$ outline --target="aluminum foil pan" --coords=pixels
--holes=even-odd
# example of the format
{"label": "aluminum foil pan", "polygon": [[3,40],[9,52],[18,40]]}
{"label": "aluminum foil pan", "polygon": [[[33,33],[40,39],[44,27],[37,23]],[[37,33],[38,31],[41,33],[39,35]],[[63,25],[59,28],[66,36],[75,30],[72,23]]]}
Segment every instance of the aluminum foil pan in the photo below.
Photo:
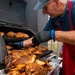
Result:
{"label": "aluminum foil pan", "polygon": [[46,75],[52,75],[52,74],[56,69],[58,66],[58,64],[53,62],[49,62],[49,63],[52,67],[52,70]]}
{"label": "aluminum foil pan", "polygon": [[0,75],[6,75],[5,72],[5,70],[3,69],[0,70]]}

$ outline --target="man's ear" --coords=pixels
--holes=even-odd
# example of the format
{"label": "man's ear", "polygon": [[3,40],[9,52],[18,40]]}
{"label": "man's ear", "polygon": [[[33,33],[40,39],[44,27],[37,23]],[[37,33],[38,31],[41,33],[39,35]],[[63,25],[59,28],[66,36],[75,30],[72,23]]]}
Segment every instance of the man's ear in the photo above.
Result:
{"label": "man's ear", "polygon": [[58,7],[60,3],[60,0],[55,0],[55,1],[57,5]]}
{"label": "man's ear", "polygon": [[55,1],[58,5],[60,2],[60,0],[55,0]]}

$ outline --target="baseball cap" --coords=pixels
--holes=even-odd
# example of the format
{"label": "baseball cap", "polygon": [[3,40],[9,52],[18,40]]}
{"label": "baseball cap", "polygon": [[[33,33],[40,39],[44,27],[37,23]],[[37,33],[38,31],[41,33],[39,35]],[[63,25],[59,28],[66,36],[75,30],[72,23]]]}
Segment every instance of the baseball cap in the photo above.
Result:
{"label": "baseball cap", "polygon": [[47,2],[51,0],[39,0],[35,7],[34,6],[34,10],[39,10],[43,8],[47,3]]}

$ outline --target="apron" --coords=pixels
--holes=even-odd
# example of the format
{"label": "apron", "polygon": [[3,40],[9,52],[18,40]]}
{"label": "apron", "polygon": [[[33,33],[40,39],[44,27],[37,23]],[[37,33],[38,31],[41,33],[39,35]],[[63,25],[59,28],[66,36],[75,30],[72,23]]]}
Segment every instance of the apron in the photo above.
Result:
{"label": "apron", "polygon": [[[75,75],[75,45],[71,45],[71,44],[64,43],[63,46],[63,67],[62,72],[63,74],[61,75]],[[74,29],[72,22],[71,14],[72,6],[72,1],[70,0],[68,6],[69,9],[68,14],[70,21],[70,26],[71,30],[75,30]],[[60,29],[62,28],[60,27],[59,27]]]}

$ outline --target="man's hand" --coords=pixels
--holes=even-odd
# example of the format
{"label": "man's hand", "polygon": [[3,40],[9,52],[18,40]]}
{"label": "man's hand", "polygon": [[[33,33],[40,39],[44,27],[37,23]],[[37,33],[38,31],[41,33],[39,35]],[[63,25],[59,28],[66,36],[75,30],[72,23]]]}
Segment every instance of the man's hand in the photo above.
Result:
{"label": "man's hand", "polygon": [[49,41],[48,40],[56,38],[55,37],[55,33],[54,32],[56,31],[52,30],[50,31],[42,31],[37,34],[33,37],[32,41],[35,47],[36,46],[40,44],[41,43]]}
{"label": "man's hand", "polygon": [[42,31],[35,35],[31,38],[23,41],[23,47],[33,46],[37,46],[41,43],[46,42],[51,39],[54,39],[55,37],[55,33],[54,32],[56,31],[52,30],[50,31]]}
{"label": "man's hand", "polygon": [[33,45],[32,41],[33,37],[31,38],[30,38],[26,40],[23,41],[23,47],[33,46],[31,45]]}

